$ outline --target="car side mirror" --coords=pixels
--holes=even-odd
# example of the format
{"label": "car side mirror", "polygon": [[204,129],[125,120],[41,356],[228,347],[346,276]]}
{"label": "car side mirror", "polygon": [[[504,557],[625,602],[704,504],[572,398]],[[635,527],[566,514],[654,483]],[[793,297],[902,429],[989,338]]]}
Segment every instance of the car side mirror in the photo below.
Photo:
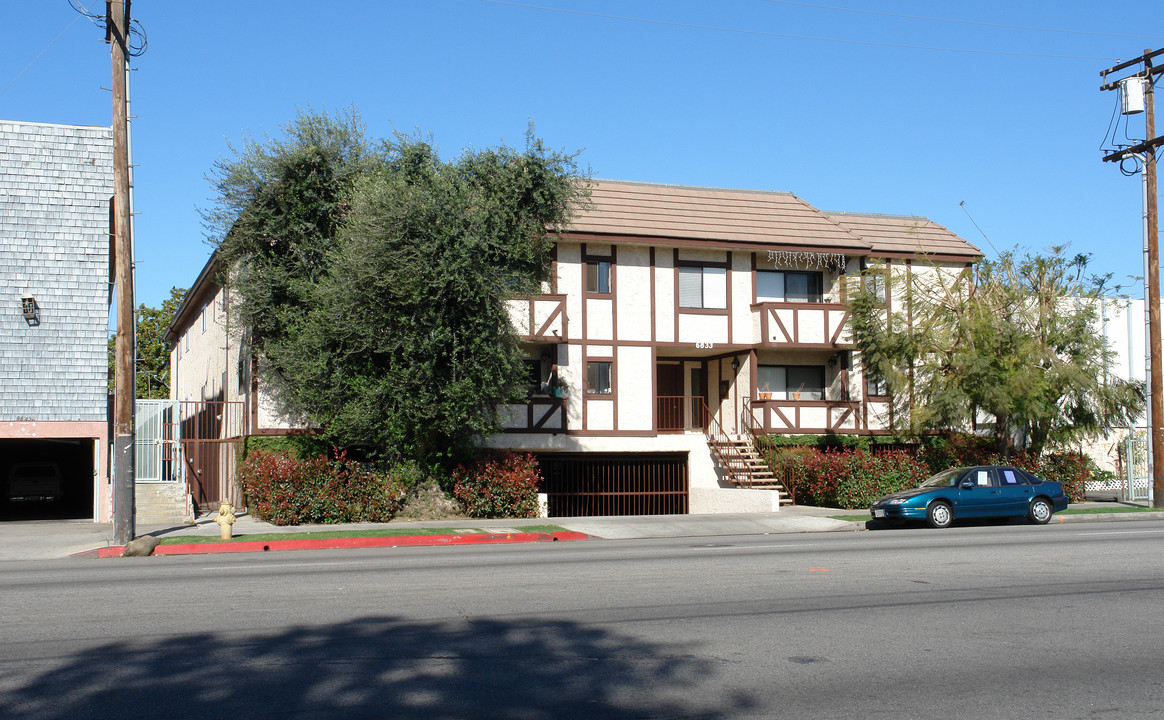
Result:
{"label": "car side mirror", "polygon": [[972,489],[976,487],[976,483],[971,479],[963,479],[960,484],[961,489],[968,490]]}

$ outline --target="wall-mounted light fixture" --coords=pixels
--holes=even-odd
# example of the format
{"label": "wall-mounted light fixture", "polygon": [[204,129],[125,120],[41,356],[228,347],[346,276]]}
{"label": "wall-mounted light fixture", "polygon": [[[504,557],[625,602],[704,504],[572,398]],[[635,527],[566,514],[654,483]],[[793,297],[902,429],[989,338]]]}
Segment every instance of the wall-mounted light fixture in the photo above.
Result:
{"label": "wall-mounted light fixture", "polygon": [[835,354],[828,359],[828,367],[835,367],[838,362],[838,356]]}
{"label": "wall-mounted light fixture", "polygon": [[741,366],[741,364],[737,356],[732,358],[731,365],[733,372],[738,372]]}
{"label": "wall-mounted light fixture", "polygon": [[22,306],[22,313],[24,318],[29,325],[39,325],[39,307],[34,297],[29,294],[21,294]]}

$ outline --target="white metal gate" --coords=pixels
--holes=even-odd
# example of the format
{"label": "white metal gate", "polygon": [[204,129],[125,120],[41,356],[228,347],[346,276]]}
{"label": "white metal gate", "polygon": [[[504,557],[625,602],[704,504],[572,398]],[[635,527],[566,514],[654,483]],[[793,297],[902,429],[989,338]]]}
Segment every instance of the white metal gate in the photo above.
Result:
{"label": "white metal gate", "polygon": [[184,482],[183,464],[180,459],[181,433],[179,401],[171,400],[137,400],[135,408],[135,429],[136,435],[135,458],[135,481],[143,483]]}
{"label": "white metal gate", "polygon": [[1134,502],[1145,502],[1149,500],[1151,483],[1149,472],[1148,453],[1148,444],[1146,434],[1138,432],[1124,440],[1125,471],[1124,476],[1124,492],[1126,500]]}

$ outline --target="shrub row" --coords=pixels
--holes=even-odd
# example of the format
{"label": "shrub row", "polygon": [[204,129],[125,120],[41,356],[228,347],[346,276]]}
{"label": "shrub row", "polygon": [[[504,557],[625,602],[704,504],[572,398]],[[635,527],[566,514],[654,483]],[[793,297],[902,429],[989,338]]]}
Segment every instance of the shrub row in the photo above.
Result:
{"label": "shrub row", "polygon": [[1077,453],[1058,453],[1037,457],[1018,450],[1008,457],[998,455],[991,444],[976,437],[956,437],[928,439],[914,450],[868,450],[861,447],[832,446],[813,443],[809,446],[788,445],[763,438],[757,440],[758,449],[785,484],[796,503],[852,509],[866,507],[875,499],[896,491],[915,486],[932,474],[951,467],[978,465],[1010,465],[1028,471],[1045,480],[1061,482],[1070,502],[1081,502],[1085,497],[1085,484],[1097,470],[1091,460]]}
{"label": "shrub row", "polygon": [[538,516],[538,504],[537,491],[542,479],[535,457],[531,454],[500,453],[485,456],[470,466],[460,466],[453,473],[453,496],[471,517],[486,518],[512,517],[517,518],[533,518]]}
{"label": "shrub row", "polygon": [[400,479],[388,473],[376,472],[341,455],[331,461],[325,456],[297,460],[287,453],[259,451],[250,452],[240,466],[239,478],[250,513],[257,518],[278,525],[295,525],[309,523],[387,522],[393,518],[405,499],[405,485]]}
{"label": "shrub row", "polygon": [[[240,465],[238,476],[250,513],[256,518],[277,525],[366,522],[387,522],[398,514],[412,490],[433,485],[435,480],[413,465],[403,465],[381,472],[351,459],[342,453],[330,460],[325,454],[306,458],[281,447],[277,452],[254,448]],[[454,471],[451,480],[452,495],[467,516],[483,518],[530,518],[538,516],[537,490],[542,480],[536,460],[531,454],[495,453]]]}

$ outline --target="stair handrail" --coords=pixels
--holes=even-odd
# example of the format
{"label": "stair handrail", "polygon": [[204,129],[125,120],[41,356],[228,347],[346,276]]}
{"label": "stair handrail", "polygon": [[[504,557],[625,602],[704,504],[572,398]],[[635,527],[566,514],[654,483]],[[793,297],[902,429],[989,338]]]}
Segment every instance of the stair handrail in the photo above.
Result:
{"label": "stair handrail", "polygon": [[728,473],[733,483],[751,488],[754,478],[752,468],[731,437],[727,434],[711,412],[704,399],[699,398],[705,418],[704,431],[708,446],[712,453]]}

